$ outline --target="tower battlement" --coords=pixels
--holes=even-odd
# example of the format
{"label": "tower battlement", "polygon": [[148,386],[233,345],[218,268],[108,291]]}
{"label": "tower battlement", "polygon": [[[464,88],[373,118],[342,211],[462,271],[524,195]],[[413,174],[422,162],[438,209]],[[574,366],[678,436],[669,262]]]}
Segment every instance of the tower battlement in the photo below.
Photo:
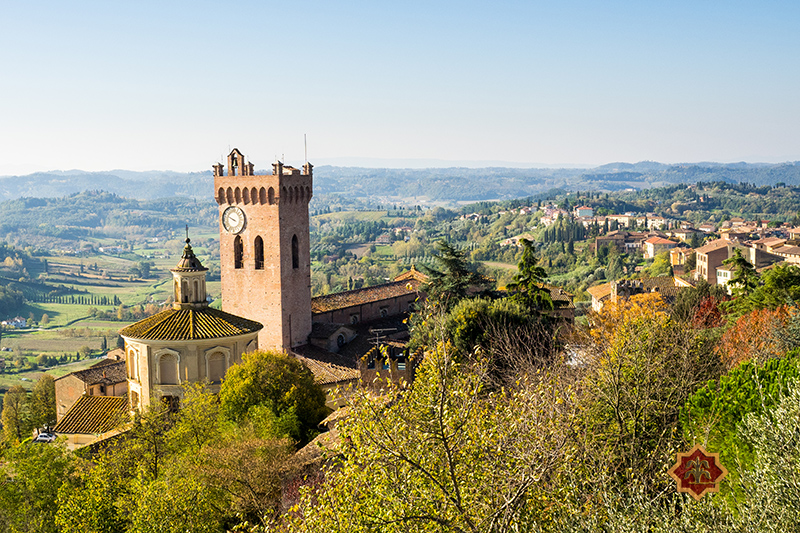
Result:
{"label": "tower battlement", "polygon": [[239,150],[235,149],[228,155],[227,173],[222,163],[214,164],[215,197],[220,209],[220,256],[223,310],[261,322],[266,325],[259,335],[259,346],[283,350],[307,343],[311,328],[309,225],[308,205],[313,193],[313,166],[307,162],[301,170],[277,161],[272,164],[273,174],[255,175],[253,163],[247,162]]}

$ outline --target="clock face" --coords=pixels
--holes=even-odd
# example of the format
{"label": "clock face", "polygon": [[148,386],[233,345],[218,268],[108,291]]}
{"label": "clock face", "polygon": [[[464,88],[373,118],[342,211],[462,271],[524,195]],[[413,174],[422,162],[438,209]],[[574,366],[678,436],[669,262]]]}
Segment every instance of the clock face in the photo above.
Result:
{"label": "clock face", "polygon": [[230,233],[237,234],[241,232],[244,228],[245,222],[245,215],[241,208],[234,206],[226,208],[222,215],[222,223],[225,230]]}

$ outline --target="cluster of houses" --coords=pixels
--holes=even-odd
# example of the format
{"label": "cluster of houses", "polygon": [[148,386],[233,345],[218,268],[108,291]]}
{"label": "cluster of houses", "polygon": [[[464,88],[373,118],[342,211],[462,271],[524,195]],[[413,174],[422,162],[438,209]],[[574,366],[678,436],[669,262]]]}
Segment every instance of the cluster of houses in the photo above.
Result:
{"label": "cluster of houses", "polygon": [[27,327],[27,320],[20,316],[18,316],[11,319],[3,320],[0,324],[5,327],[16,328],[23,328]]}
{"label": "cluster of houses", "polygon": [[[629,280],[602,284],[588,289],[592,299],[592,308],[598,312],[607,301],[616,302],[618,297],[641,292],[659,292],[669,297],[682,287],[693,286],[698,280],[702,279],[713,285],[727,286],[735,276],[733,268],[725,263],[737,250],[758,272],[779,263],[800,264],[800,229],[784,225],[770,228],[767,221],[746,221],[740,218],[734,218],[722,223],[718,229],[709,224],[694,228],[684,223],[677,229],[647,232],[613,231],[596,238],[594,246],[595,253],[604,246],[613,247],[621,252],[641,251],[646,260],[668,250],[675,277],[669,277],[638,280],[634,283]],[[700,246],[692,249],[688,243],[694,239],[693,234],[698,234],[707,240]],[[685,268],[691,256],[695,259],[695,268],[689,272]],[[712,238],[711,231],[715,231],[720,238]]]}

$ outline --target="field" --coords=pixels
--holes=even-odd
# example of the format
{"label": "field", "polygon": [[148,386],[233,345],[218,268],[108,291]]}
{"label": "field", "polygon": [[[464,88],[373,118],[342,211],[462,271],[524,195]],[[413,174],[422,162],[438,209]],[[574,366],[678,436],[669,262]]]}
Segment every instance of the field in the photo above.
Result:
{"label": "field", "polygon": [[16,374],[12,373],[8,373],[0,374],[0,401],[2,398],[3,393],[13,386],[17,385],[21,386],[27,390],[32,390],[35,383],[43,374],[47,373],[57,378],[72,372],[82,370],[91,366],[99,361],[99,359],[91,358],[69,363],[46,369],[32,370]]}

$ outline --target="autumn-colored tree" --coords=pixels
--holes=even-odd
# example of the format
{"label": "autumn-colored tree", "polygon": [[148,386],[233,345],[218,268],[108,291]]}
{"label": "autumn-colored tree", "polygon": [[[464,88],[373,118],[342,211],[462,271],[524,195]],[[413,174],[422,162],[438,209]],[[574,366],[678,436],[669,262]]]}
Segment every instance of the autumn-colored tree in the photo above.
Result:
{"label": "autumn-colored tree", "polygon": [[583,430],[578,432],[585,437],[575,443],[579,450],[576,464],[583,465],[575,471],[584,472],[584,477],[576,482],[591,485],[598,482],[603,473],[610,474],[612,480],[622,481],[628,473],[635,470],[648,478],[654,489],[660,483],[656,473],[664,467],[666,458],[679,443],[677,432],[679,411],[688,397],[700,386],[719,374],[720,366],[702,330],[696,330],[671,317],[659,293],[635,296],[603,308],[603,312],[590,317],[592,343],[587,342],[579,360],[583,370],[581,381],[585,396],[581,400]]}
{"label": "autumn-colored tree", "polygon": [[631,322],[646,319],[663,318],[666,314],[668,307],[659,293],[648,293],[639,295],[635,295],[626,300],[621,300],[616,303],[609,303],[605,305],[600,313],[590,313],[589,318],[591,338],[603,349],[609,346],[615,339],[619,329],[626,326]]}
{"label": "autumn-colored tree", "polygon": [[[755,359],[762,360],[783,355],[785,351],[784,346],[780,339],[775,333],[785,325],[790,312],[789,308],[782,306],[774,310],[766,309],[756,309],[740,317],[723,335],[721,340],[716,349],[725,364],[730,368],[748,360]],[[797,313],[793,309],[791,313]]]}
{"label": "autumn-colored tree", "polygon": [[708,296],[702,300],[696,309],[691,323],[694,328],[715,328],[723,325],[723,314],[720,308],[720,300],[713,296]]}

